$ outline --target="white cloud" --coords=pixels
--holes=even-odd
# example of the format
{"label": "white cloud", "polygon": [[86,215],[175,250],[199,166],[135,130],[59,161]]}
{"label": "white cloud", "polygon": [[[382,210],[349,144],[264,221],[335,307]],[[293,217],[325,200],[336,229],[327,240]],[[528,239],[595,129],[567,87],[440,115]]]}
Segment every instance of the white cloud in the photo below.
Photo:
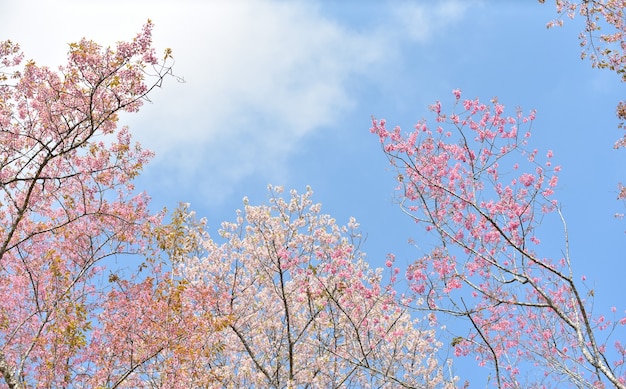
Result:
{"label": "white cloud", "polygon": [[443,29],[461,19],[467,9],[471,6],[476,4],[476,1],[466,0],[446,0],[434,2],[429,1],[415,2],[402,1],[392,3],[395,17],[404,28],[404,31],[409,38],[420,43],[424,43],[430,40],[434,34],[441,33]]}
{"label": "white cloud", "polygon": [[[301,2],[282,3],[261,1],[204,6],[192,12],[181,10],[171,12],[163,23],[156,19],[158,36],[176,42],[172,44],[177,62],[175,72],[186,79],[186,85],[168,84],[155,100],[156,104],[146,109],[134,128],[159,153],[156,164],[161,169],[186,176],[191,184],[212,197],[228,195],[228,188],[248,176],[266,176],[268,181],[280,180],[282,175],[287,173],[286,161],[301,145],[301,140],[308,134],[332,123],[338,115],[353,104],[348,88],[350,79],[367,71],[369,66],[381,59],[377,39],[352,33],[322,16],[314,6]],[[143,123],[147,114],[151,118],[152,128]],[[176,34],[177,38],[172,40],[170,34]]]}
{"label": "white cloud", "polygon": [[[22,43],[27,56],[45,64],[63,63],[68,43],[84,36],[106,44],[131,38],[149,17],[155,22],[155,45],[160,49],[171,46],[176,60],[175,73],[187,80],[183,85],[170,80],[152,96],[154,104],[147,104],[138,115],[126,116],[136,137],[146,146],[157,152],[157,158],[147,171],[149,175],[161,174],[160,183],[165,190],[194,188],[215,200],[228,195],[230,187],[248,176],[265,177],[272,182],[287,172],[285,165],[307,135],[329,125],[354,104],[349,85],[357,77],[367,76],[392,56],[398,42],[408,38],[395,36],[389,28],[394,20],[376,30],[357,32],[324,16],[315,3],[302,1],[283,2],[262,0],[149,2],[126,0],[80,2],[76,1],[26,1],[12,3],[0,17],[4,29],[15,34],[9,38]],[[393,4],[411,39],[426,40],[434,29],[458,18],[464,9],[464,3],[450,1],[427,7],[407,3]]]}

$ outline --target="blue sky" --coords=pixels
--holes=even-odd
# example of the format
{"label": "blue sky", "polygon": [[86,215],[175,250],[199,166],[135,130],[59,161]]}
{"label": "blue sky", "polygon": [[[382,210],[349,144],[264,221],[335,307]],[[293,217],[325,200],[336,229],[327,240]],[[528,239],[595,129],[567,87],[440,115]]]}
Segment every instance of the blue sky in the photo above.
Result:
{"label": "blue sky", "polygon": [[[152,194],[155,209],[185,201],[209,221],[210,231],[215,232],[222,220],[231,220],[245,195],[257,203],[265,201],[267,183],[303,190],[310,184],[324,210],[342,223],[355,215],[368,239],[362,247],[375,267],[383,265],[385,253],[395,252],[399,264],[406,264],[430,250],[422,232],[393,205],[394,175],[369,128],[372,115],[409,130],[421,118],[428,115],[427,106],[439,98],[445,106],[453,102],[452,89],[461,88],[465,96],[488,100],[495,96],[513,113],[516,106],[538,110],[531,145],[543,150],[553,149],[555,162],[563,166],[557,195],[568,223],[574,271],[585,274],[596,293],[596,311],[606,311],[612,306],[625,311],[623,278],[626,273],[626,220],[616,220],[612,214],[624,211],[624,205],[616,201],[618,181],[626,181],[626,151],[613,151],[612,144],[620,135],[614,113],[623,87],[615,74],[591,69],[589,63],[579,59],[578,35],[581,21],[567,22],[563,28],[547,30],[545,24],[556,16],[553,5],[529,1],[216,1],[25,1],[4,3],[0,19],[0,38],[19,42],[28,57],[52,66],[63,63],[68,43],[85,36],[106,45],[133,37],[148,17],[154,21],[156,48],[171,47],[176,61],[174,71],[187,82],[167,81],[140,113],[123,117],[139,141],[158,154],[136,185]],[[563,241],[562,226],[548,222],[540,237],[548,254],[559,256]],[[408,237],[416,240],[418,248],[407,245]]]}

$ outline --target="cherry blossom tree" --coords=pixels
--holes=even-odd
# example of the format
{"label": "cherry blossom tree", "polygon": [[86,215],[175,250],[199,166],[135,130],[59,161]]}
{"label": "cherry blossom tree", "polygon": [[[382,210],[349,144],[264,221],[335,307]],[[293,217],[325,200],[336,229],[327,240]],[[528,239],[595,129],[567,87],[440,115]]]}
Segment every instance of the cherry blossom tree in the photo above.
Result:
{"label": "cherry blossom tree", "polygon": [[252,206],[244,199],[244,210],[237,212],[236,222],[223,222],[217,243],[203,228],[203,221],[198,221],[184,208],[189,227],[180,235],[188,238],[180,240],[176,271],[185,281],[188,294],[192,299],[185,302],[195,307],[197,316],[208,316],[225,323],[223,331],[214,333],[215,357],[205,368],[220,387],[236,388],[247,387],[290,388],[301,387],[455,387],[446,363],[440,365],[437,353],[440,346],[427,320],[421,322],[411,317],[405,305],[408,301],[395,293],[393,286],[397,273],[390,258],[387,277],[381,269],[371,270],[359,249],[358,223],[352,218],[346,226],[338,226],[333,218],[321,213],[320,205],[312,202],[310,188],[303,195],[292,191],[289,199],[282,198],[282,187],[270,187],[270,205]]}
{"label": "cherry blossom tree", "polygon": [[585,23],[583,31],[579,35],[580,46],[584,49],[580,54],[583,59],[588,58],[593,66],[602,69],[608,69],[617,73],[622,77],[622,81],[626,81],[626,58],[624,54],[625,44],[626,23],[624,19],[624,10],[626,6],[626,1],[620,0],[588,0],[584,1],[556,0],[556,10],[559,16],[547,24],[548,28],[562,26],[565,18],[573,19],[577,16],[583,17]]}
{"label": "cherry blossom tree", "polygon": [[[568,249],[566,224],[554,195],[559,169],[552,161],[552,152],[529,148],[530,132],[535,113],[524,114],[519,109],[513,116],[505,115],[505,107],[495,99],[486,104],[476,99],[462,99],[460,90],[454,90],[455,106],[447,112],[439,102],[430,107],[435,117],[434,124],[421,120],[412,132],[404,133],[398,127],[388,131],[385,121],[373,119],[371,131],[377,135],[391,164],[397,171],[399,200],[402,210],[433,236],[437,243],[432,251],[410,265],[406,274],[416,298],[423,299],[426,305],[418,308],[449,317],[465,319],[467,332],[457,333],[450,341],[458,356],[471,355],[482,365],[492,366],[495,386],[503,388],[545,387],[562,385],[584,388],[613,387],[626,388],[625,349],[623,342],[610,335],[626,324],[626,317],[616,318],[616,308],[607,313],[592,313],[593,295],[576,276]],[[540,254],[541,223],[560,220],[564,233],[562,257],[553,258]]]}
{"label": "cherry blossom tree", "polygon": [[[121,112],[137,112],[149,93],[170,74],[171,55],[168,49],[163,58],[157,58],[151,44],[152,25],[149,21],[132,41],[118,43],[115,48],[106,48],[86,39],[69,45],[68,64],[55,70],[28,61],[24,64],[18,45],[8,41],[0,43],[0,372],[5,388],[107,387],[156,387],[157,378],[168,376],[166,359],[184,358],[178,351],[182,342],[181,322],[197,324],[192,318],[185,318],[178,299],[185,287],[168,275],[158,255],[148,257],[141,268],[144,272],[134,274],[131,263],[122,266],[130,272],[104,270],[105,263],[123,262],[126,254],[145,253],[149,246],[158,243],[153,252],[170,243],[155,227],[162,217],[148,212],[148,195],[134,192],[133,181],[152,154],[132,142],[128,128],[117,128]],[[172,384],[167,387],[190,387],[181,381],[181,386]]]}
{"label": "cherry blossom tree", "polygon": [[[582,48],[581,58],[590,60],[592,67],[600,69],[607,69],[618,74],[622,82],[626,82],[626,0],[590,0],[579,2],[567,0],[556,0],[556,9],[559,16],[547,24],[548,28],[562,26],[565,18],[573,19],[578,16],[584,18],[584,27],[579,36],[579,41]],[[622,101],[617,104],[616,114],[621,121],[619,127],[625,130],[624,123],[626,119],[626,102]],[[615,148],[621,148],[626,147],[626,134],[615,142]],[[620,199],[626,199],[626,189],[620,185]]]}

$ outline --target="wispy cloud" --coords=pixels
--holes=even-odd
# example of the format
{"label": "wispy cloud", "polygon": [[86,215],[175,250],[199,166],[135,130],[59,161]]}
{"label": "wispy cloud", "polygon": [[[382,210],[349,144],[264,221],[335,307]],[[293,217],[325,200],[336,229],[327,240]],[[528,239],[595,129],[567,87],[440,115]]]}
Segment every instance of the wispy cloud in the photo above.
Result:
{"label": "wispy cloud", "polygon": [[159,156],[155,162],[158,169],[169,171],[212,197],[228,195],[228,188],[249,176],[264,176],[272,182],[287,172],[286,161],[301,145],[302,138],[330,124],[354,102],[349,90],[351,80],[367,73],[370,67],[382,60],[382,42],[374,36],[359,35],[324,17],[314,5],[301,2],[286,3],[258,1],[238,2],[217,6],[209,4],[193,11],[169,15],[157,29],[163,40],[172,40],[177,61],[175,72],[186,79],[185,85],[167,85],[166,90],[155,98],[156,105],[148,107],[135,125],[139,137],[157,151]]}
{"label": "wispy cloud", "polygon": [[[154,104],[147,104],[140,114],[123,117],[141,143],[157,152],[157,158],[145,171],[151,183],[156,175],[161,189],[187,191],[191,188],[215,201],[229,195],[230,188],[248,177],[264,178],[267,182],[279,182],[288,171],[286,164],[308,135],[329,126],[355,103],[351,90],[355,79],[366,80],[390,59],[400,42],[410,39],[424,41],[438,28],[459,18],[466,7],[465,2],[447,1],[427,6],[422,3],[391,3],[396,16],[371,30],[355,30],[324,14],[319,3],[299,1],[288,2],[259,0],[217,1],[154,1],[149,4],[127,0],[80,2],[70,0],[54,2],[37,1],[15,2],[0,18],[5,28],[16,33],[12,39],[22,42],[28,57],[36,57],[40,63],[61,64],[69,42],[86,36],[100,42],[111,43],[132,37],[149,17],[155,22],[155,45],[161,48],[172,47],[176,62],[174,72],[186,80],[184,85],[171,81],[153,95]],[[395,23],[398,17],[402,28],[395,26],[396,36],[385,23]]]}
{"label": "wispy cloud", "polygon": [[415,41],[422,43],[429,41],[435,35],[442,32],[445,28],[461,19],[468,8],[477,4],[477,1],[467,0],[444,0],[435,2],[428,1],[414,2],[405,1],[393,2],[391,4],[395,18],[403,27],[407,37]]}

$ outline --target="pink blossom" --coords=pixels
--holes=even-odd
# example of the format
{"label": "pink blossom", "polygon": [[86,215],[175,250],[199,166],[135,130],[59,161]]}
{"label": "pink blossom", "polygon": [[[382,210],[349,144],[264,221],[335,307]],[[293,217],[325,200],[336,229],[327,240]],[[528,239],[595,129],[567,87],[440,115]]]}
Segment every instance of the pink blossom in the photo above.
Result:
{"label": "pink blossom", "polygon": [[535,176],[531,174],[525,173],[519,177],[520,182],[525,186],[527,187],[531,186],[534,182],[535,180]]}
{"label": "pink blossom", "polygon": [[[555,353],[563,352],[558,358],[579,363],[582,371],[598,371],[582,356],[581,347],[594,347],[603,354],[603,347],[587,335],[610,328],[611,324],[602,315],[583,320],[581,315],[589,315],[591,308],[572,279],[569,260],[562,258],[557,264],[549,258],[541,257],[528,242],[539,245],[542,220],[554,217],[559,203],[553,197],[561,167],[552,165],[553,152],[529,148],[531,123],[535,118],[535,110],[526,115],[521,109],[506,117],[505,107],[494,99],[489,105],[477,100],[463,100],[463,113],[457,113],[460,94],[453,91],[455,100],[449,113],[439,101],[431,107],[436,117],[436,125],[428,127],[424,118],[419,123],[419,135],[411,138],[411,153],[406,148],[408,135],[389,141],[394,147],[385,148],[387,156],[404,180],[398,194],[404,211],[437,240],[432,250],[409,266],[406,276],[415,301],[425,302],[429,313],[439,312],[471,320],[469,342],[455,346],[455,354],[472,355],[482,364],[494,366],[496,362],[512,374],[499,376],[501,387],[519,387],[514,375],[524,375],[525,359],[530,355],[548,377],[555,377],[555,382],[571,382],[567,374],[550,368]],[[605,353],[598,361],[607,374],[602,378],[614,384],[610,363],[604,362]],[[471,288],[465,295],[456,290],[465,285]],[[626,324],[624,317],[619,324]]]}

